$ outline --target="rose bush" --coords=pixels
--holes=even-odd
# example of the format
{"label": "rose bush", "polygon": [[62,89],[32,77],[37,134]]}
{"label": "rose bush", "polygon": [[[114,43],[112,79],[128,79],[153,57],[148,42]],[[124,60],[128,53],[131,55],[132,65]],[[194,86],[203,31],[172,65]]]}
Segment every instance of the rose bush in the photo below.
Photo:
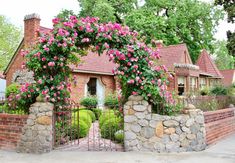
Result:
{"label": "rose bush", "polygon": [[22,93],[24,97],[28,97],[28,94],[36,92],[38,95],[42,95],[45,99],[56,104],[58,107],[66,104],[69,99],[69,93],[71,90],[71,85],[69,81],[69,75],[71,71],[70,65],[78,63],[78,55],[82,55],[88,51],[86,50],[95,50],[101,55],[104,51],[109,56],[110,60],[118,65],[113,72],[119,79],[123,97],[126,98],[131,95],[140,95],[144,97],[144,99],[152,103],[160,100],[165,102],[166,104],[173,105],[174,101],[170,92],[167,91],[167,79],[169,76],[167,69],[164,65],[158,65],[155,61],[160,58],[158,51],[154,46],[148,46],[137,39],[138,33],[130,30],[127,26],[123,26],[116,23],[112,23],[100,24],[97,18],[88,17],[79,19],[75,16],[71,16],[69,22],[64,22],[58,18],[53,19],[53,28],[50,33],[42,35],[39,39],[35,49],[29,52],[22,50],[22,55],[26,57],[28,61],[23,65],[27,68],[33,71],[36,82],[33,87],[28,87]]}

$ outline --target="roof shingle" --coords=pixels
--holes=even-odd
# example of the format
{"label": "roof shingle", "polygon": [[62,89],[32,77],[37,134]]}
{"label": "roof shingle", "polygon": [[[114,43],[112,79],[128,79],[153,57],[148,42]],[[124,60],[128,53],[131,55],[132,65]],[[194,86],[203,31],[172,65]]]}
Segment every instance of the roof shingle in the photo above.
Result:
{"label": "roof shingle", "polygon": [[224,86],[228,86],[232,85],[235,81],[235,69],[231,69],[227,70],[220,70],[220,71],[224,78],[223,77],[222,81],[224,85]]}
{"label": "roof shingle", "polygon": [[223,76],[222,75],[213,61],[206,50],[204,49],[203,49],[196,63],[196,65],[198,65],[201,71],[202,71],[209,74],[213,75],[213,77],[219,78],[223,78]]}

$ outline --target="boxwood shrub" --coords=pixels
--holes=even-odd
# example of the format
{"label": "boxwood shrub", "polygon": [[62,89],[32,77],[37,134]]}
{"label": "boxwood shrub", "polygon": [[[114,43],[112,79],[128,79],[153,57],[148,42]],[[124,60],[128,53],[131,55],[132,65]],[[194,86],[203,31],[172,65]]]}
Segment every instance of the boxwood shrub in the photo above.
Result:
{"label": "boxwood shrub", "polygon": [[90,110],[80,110],[79,113],[86,114],[88,114],[91,118],[93,123],[96,119],[96,117],[94,112]]}
{"label": "boxwood shrub", "polygon": [[85,121],[81,120],[79,122],[79,127],[77,123],[75,123],[71,126],[68,128],[68,132],[67,132],[70,139],[71,140],[77,139],[80,138],[86,137],[89,131],[89,127],[90,128]]}
{"label": "boxwood shrub", "polygon": [[115,118],[108,119],[105,121],[101,127],[101,134],[102,138],[114,140],[115,138],[115,136],[114,136],[117,131],[121,129],[122,129],[121,120],[121,118],[117,117],[113,117]]}
{"label": "boxwood shrub", "polygon": [[97,108],[96,107],[98,103],[98,101],[96,97],[90,96],[88,97],[83,98],[80,102],[81,105],[89,109],[93,108]]}
{"label": "boxwood shrub", "polygon": [[97,108],[93,108],[91,109],[95,115],[97,120],[99,120],[100,117],[102,113],[102,110]]}

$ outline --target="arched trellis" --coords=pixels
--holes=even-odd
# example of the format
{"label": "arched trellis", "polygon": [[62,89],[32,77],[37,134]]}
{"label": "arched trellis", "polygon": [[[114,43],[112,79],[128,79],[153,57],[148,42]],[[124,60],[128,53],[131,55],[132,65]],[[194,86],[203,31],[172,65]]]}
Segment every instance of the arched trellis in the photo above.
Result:
{"label": "arched trellis", "polygon": [[162,100],[167,103],[174,104],[171,93],[167,92],[166,87],[168,74],[165,66],[161,66],[155,65],[154,61],[160,57],[157,49],[148,46],[137,39],[138,33],[132,31],[126,26],[122,26],[116,23],[99,24],[98,18],[93,18],[89,17],[80,19],[75,16],[71,16],[68,22],[64,22],[57,18],[53,19],[54,26],[50,33],[40,37],[37,45],[34,50],[33,50],[28,53],[24,52],[21,54],[27,57],[26,67],[34,72],[34,76],[37,83],[26,87],[22,91],[22,97],[26,97],[30,92],[34,97],[40,94],[48,100],[62,106],[68,99],[69,95],[68,91],[71,85],[69,84],[68,79],[71,70],[68,65],[72,63],[76,64],[77,60],[76,55],[82,55],[88,48],[96,50],[100,55],[105,51],[111,61],[115,62],[118,66],[114,71],[115,75],[118,76],[121,86],[122,92],[124,97],[127,97],[132,94],[135,95],[141,95],[147,100],[153,103],[156,101]]}

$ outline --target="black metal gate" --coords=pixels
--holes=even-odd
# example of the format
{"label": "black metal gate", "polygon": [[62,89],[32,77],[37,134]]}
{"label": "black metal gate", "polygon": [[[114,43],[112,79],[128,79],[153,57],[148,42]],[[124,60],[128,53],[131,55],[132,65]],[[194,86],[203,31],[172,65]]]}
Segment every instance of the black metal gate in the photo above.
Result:
{"label": "black metal gate", "polygon": [[115,110],[108,109],[102,110],[97,108],[93,109],[89,109],[79,108],[79,105],[74,102],[71,102],[68,107],[58,108],[54,111],[54,149],[67,150],[90,151],[123,151],[123,137],[124,139],[123,130],[123,120],[122,115],[119,111]]}

